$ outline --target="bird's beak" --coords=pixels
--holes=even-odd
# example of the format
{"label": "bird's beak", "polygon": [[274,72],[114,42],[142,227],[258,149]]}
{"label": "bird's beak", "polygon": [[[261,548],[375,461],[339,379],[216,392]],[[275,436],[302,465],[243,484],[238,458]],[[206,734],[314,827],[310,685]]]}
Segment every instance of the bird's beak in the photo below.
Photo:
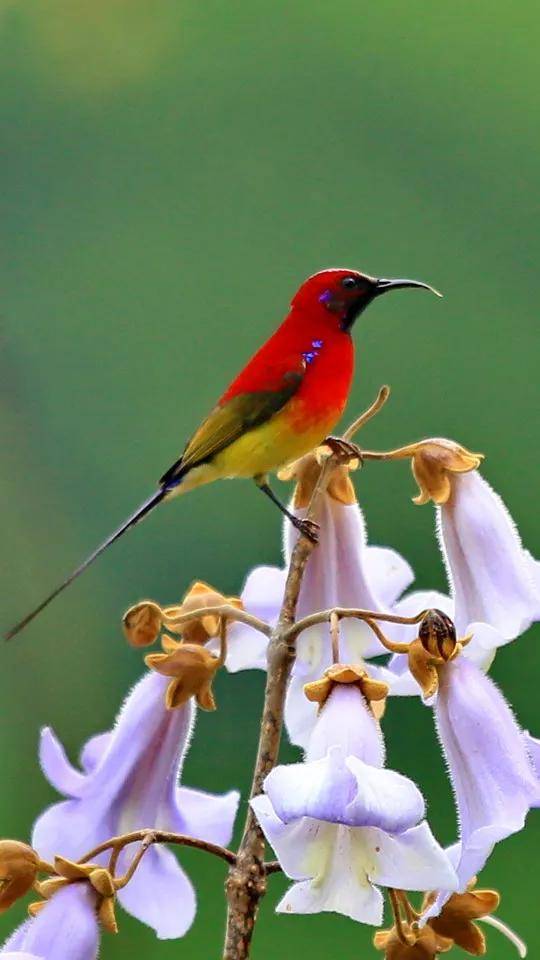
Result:
{"label": "bird's beak", "polygon": [[379,296],[388,291],[398,289],[410,287],[415,288],[422,288],[430,291],[440,298],[442,294],[432,286],[424,282],[408,279],[398,278],[400,279],[385,279],[381,278],[375,280],[375,287],[373,296]]}

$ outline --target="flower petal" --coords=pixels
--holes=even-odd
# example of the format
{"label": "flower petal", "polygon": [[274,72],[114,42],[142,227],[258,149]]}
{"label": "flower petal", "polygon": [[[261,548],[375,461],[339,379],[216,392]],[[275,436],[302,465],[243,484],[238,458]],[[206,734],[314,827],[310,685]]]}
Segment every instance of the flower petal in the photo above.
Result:
{"label": "flower petal", "polygon": [[111,742],[112,734],[111,730],[103,733],[92,736],[86,743],[82,749],[80,756],[80,763],[86,773],[91,773],[99,763],[109,747]]}
{"label": "flower petal", "polygon": [[337,684],[331,692],[318,717],[309,741],[306,757],[309,761],[324,758],[330,749],[336,745],[342,748],[344,755],[354,755],[370,765],[381,767],[384,762],[384,744],[379,726],[359,689],[354,685]]}
{"label": "flower petal", "polygon": [[538,797],[538,787],[522,734],[507,703],[495,684],[465,657],[460,656],[440,671],[439,691],[435,707],[435,716],[438,735],[448,764],[460,820],[462,849],[458,873],[462,884],[466,884],[485,862],[495,842],[522,829],[529,809]]}
{"label": "flower petal", "polygon": [[540,595],[534,581],[530,555],[524,550],[516,527],[504,503],[480,474],[476,471],[452,477],[452,495],[448,503],[437,509],[441,544],[449,578],[452,584],[455,603],[455,620],[458,633],[462,633],[468,623],[475,621],[489,623],[503,634],[506,639],[513,639],[529,627],[539,617]]}
{"label": "flower petal", "polygon": [[88,884],[75,884],[60,890],[50,899],[36,917],[24,923],[6,945],[12,951],[15,943],[18,939],[15,955],[20,958],[20,951],[48,960],[96,960],[99,946],[99,932],[96,911],[96,895]]}
{"label": "flower petal", "polygon": [[302,913],[310,914],[325,911],[338,912],[359,922],[375,925],[381,925],[383,914],[383,898],[379,890],[370,883],[366,875],[364,850],[356,844],[356,832],[345,827],[336,827],[327,832],[324,854],[320,859],[319,868],[313,879],[294,884],[287,892],[277,907],[277,912]]}
{"label": "flower petal", "polygon": [[316,872],[320,849],[325,849],[329,830],[334,826],[305,818],[285,825],[276,814],[267,795],[258,795],[249,802],[267,840],[274,850],[285,874],[292,879],[303,879]]}
{"label": "flower petal", "polygon": [[[148,849],[130,882],[118,893],[118,898],[124,909],[133,916],[154,929],[159,939],[177,938],[183,936],[192,925],[196,910],[196,900],[193,887],[171,851],[161,846],[153,846]],[[128,860],[127,855],[122,862],[122,869],[126,866]]]}
{"label": "flower petal", "polygon": [[104,813],[102,808],[92,810],[92,806],[75,799],[55,804],[48,808],[39,816],[34,825],[32,835],[32,845],[43,859],[50,860],[60,853],[67,858],[76,860],[88,850],[117,833],[116,824],[111,814]]}
{"label": "flower petal", "polygon": [[356,795],[356,779],[347,767],[342,749],[334,746],[326,757],[312,762],[283,765],[274,768],[266,778],[264,788],[278,817],[284,824],[305,817],[336,823],[347,823],[347,810]]}
{"label": "flower petal", "polygon": [[388,547],[372,546],[367,546],[365,552],[366,567],[369,578],[378,596],[383,603],[391,607],[414,580],[414,573],[409,563],[396,551]]}
{"label": "flower petal", "polygon": [[[267,658],[268,638],[248,625],[238,622],[233,622],[229,628],[227,636],[227,650],[226,667],[229,672],[234,673],[243,670],[254,669],[267,670]],[[207,644],[207,648],[214,653],[219,653],[219,639],[213,639]]]}
{"label": "flower petal", "polygon": [[41,730],[39,749],[39,761],[45,776],[49,782],[58,792],[67,796],[78,797],[84,790],[86,779],[84,775],[73,767],[67,758],[64,748],[51,728],[46,727]]}
{"label": "flower petal", "polygon": [[427,823],[423,822],[399,835],[392,835],[374,827],[362,830],[362,841],[369,849],[373,865],[369,872],[370,879],[381,885],[409,890],[426,891],[443,887],[448,890],[456,890],[458,883],[455,871],[447,855],[434,838]]}
{"label": "flower petal", "polygon": [[[246,579],[241,595],[245,610],[273,626],[277,620],[282,603],[287,573],[285,569],[266,565],[253,568]],[[228,630],[228,649],[226,666],[230,673],[248,669],[259,669],[266,670],[268,638],[244,623],[233,622]],[[217,652],[219,641],[214,639],[208,646],[212,652]]]}
{"label": "flower petal", "polygon": [[369,765],[354,756],[349,756],[346,762],[349,769],[355,776],[357,789],[355,797],[348,805],[346,822],[357,827],[363,826],[376,827],[393,832],[401,832],[417,824],[425,814],[425,804],[421,793],[417,786],[406,777],[394,771]]}
{"label": "flower petal", "polygon": [[170,823],[162,828],[196,837],[203,840],[223,845],[229,843],[231,839],[236,815],[240,798],[239,792],[234,790],[221,795],[215,795],[182,786],[177,789],[176,800],[177,817],[172,819]]}

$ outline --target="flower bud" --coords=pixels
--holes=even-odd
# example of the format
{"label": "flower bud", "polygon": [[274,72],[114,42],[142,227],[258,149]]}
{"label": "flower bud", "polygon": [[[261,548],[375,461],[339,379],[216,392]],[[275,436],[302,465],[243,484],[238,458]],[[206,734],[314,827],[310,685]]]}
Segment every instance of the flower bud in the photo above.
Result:
{"label": "flower bud", "polygon": [[158,638],[162,625],[162,611],[158,604],[151,601],[144,601],[128,609],[123,619],[123,629],[128,642],[134,647],[144,647],[152,645]]}
{"label": "flower bud", "polygon": [[4,912],[17,900],[28,892],[32,887],[37,877],[39,866],[39,858],[37,853],[27,844],[14,840],[0,840],[0,913]]}
{"label": "flower bud", "polygon": [[438,609],[430,609],[426,614],[419,627],[419,638],[425,651],[435,658],[449,661],[455,654],[457,643],[456,632],[453,622],[445,613]]}

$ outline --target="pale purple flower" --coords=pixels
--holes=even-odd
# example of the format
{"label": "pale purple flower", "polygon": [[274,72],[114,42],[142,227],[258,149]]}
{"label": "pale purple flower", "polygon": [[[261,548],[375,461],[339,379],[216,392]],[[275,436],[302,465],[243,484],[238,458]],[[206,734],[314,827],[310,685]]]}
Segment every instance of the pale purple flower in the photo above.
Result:
{"label": "pale purple flower", "polygon": [[100,936],[96,910],[96,895],[89,884],[78,883],[69,885],[55,893],[35,918],[28,919],[11,935],[0,952],[1,960],[66,960],[97,960]]}
{"label": "pale purple flower", "polygon": [[448,502],[437,508],[440,541],[452,590],[454,605],[453,616],[458,633],[462,633],[471,622],[485,622],[497,629],[507,641],[521,634],[534,622],[540,618],[540,600],[538,564],[523,547],[515,524],[503,502],[478,471],[451,475],[451,493]]}
{"label": "pale purple flower", "polygon": [[481,870],[496,843],[523,828],[529,809],[538,802],[540,791],[524,738],[508,704],[496,685],[469,660],[461,655],[439,671],[439,689],[434,708],[437,731],[446,760],[455,796],[460,828],[459,841],[452,853],[462,891],[473,876]]}
{"label": "pale purple flower", "polygon": [[[358,503],[344,504],[327,494],[322,499],[318,521],[320,525],[320,542],[310,559],[303,579],[297,610],[298,618],[323,609],[338,606],[354,606],[379,611],[391,610],[396,600],[413,580],[412,569],[401,556],[391,549],[368,546],[364,517]],[[316,719],[316,707],[303,696],[303,684],[319,678],[332,661],[330,637],[327,624],[305,630],[297,639],[297,654],[288,691],[285,713],[287,729],[293,743],[305,747]],[[287,569],[297,534],[287,520],[284,526],[285,550],[285,568],[259,567],[250,572],[242,593],[242,599],[247,610],[272,624],[276,622],[283,598]],[[227,667],[232,670],[266,667],[266,639],[246,625],[236,624],[230,629]],[[350,619],[342,622],[340,636],[340,656],[343,662],[360,662],[365,658],[382,654],[384,650],[370,629],[362,621]],[[296,516],[305,517],[306,509],[295,509]]]}
{"label": "pale purple flower", "polygon": [[412,781],[383,767],[384,747],[378,725],[358,687],[337,685],[332,691],[318,718],[310,739],[305,762],[275,768],[265,780],[264,793],[250,801],[266,837],[273,847],[285,873],[295,881],[277,907],[278,912],[310,913],[334,910],[361,922],[377,925],[382,922],[383,898],[378,885],[426,891],[441,886],[456,888],[456,876],[445,853],[437,843],[423,817],[425,810],[422,795]]}
{"label": "pale purple flower", "polygon": [[[176,710],[165,709],[165,692],[169,679],[149,672],[134,687],[123,706],[113,731],[90,739],[81,753],[82,773],[70,764],[62,746],[50,729],[41,731],[40,761],[48,781],[69,799],[47,809],[38,819],[34,827],[32,844],[44,859],[51,859],[56,853],[77,860],[89,849],[112,836],[144,828],[154,828],[182,833],[220,844],[229,843],[239,798],[237,791],[218,796],[180,786],[178,782],[194,723],[194,708],[191,702]],[[195,892],[173,853],[162,845],[153,845],[146,853],[132,880],[118,895],[121,904],[131,914],[154,928],[160,938],[180,937],[190,928],[195,914]],[[120,869],[124,869],[135,848],[128,847],[120,860]]]}

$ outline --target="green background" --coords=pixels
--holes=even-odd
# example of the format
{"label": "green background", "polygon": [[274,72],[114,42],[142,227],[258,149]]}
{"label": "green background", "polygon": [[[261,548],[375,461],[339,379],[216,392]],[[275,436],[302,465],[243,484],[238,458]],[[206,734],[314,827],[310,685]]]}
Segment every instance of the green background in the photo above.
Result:
{"label": "green background", "polygon": [[[420,277],[444,290],[443,302],[413,291],[383,299],[357,325],[358,368],[348,416],[359,413],[384,381],[394,388],[390,405],[365,434],[365,442],[380,449],[426,435],[448,435],[488,454],[484,473],[506,499],[529,547],[538,553],[537,331],[538,267],[538,7],[530,2],[388,3],[179,0],[3,0],[0,4],[0,102],[2,114],[2,273],[3,625],[9,626],[145,497],[237,369],[282,317],[299,281],[322,266],[347,265],[376,274]],[[110,726],[120,700],[141,672],[141,654],[126,647],[118,624],[124,608],[143,596],[174,602],[194,577],[236,593],[252,565],[280,561],[280,525],[277,515],[249,483],[209,486],[158,512],[114,549],[16,642],[2,649],[0,832],[26,838],[36,814],[55,797],[40,774],[35,755],[38,727],[51,722],[74,757],[86,736]],[[262,692],[262,673],[218,678],[219,715],[201,714],[184,781],[216,791],[248,785]],[[444,577],[432,530],[432,510],[411,505],[414,486],[405,465],[371,464],[357,481],[373,542],[394,545],[413,563],[419,587],[444,586]],[[200,912],[183,942],[158,943],[150,932],[122,914],[119,938],[105,937],[102,957],[203,958],[221,955],[223,867],[191,852],[181,855],[200,893]],[[275,917],[272,909],[285,883],[273,877],[256,932],[254,958],[292,957],[307,950],[311,959],[371,956],[370,931],[339,916]],[[415,702],[393,701],[385,721],[391,764],[415,777],[429,797],[431,824],[443,842],[454,840],[454,811],[428,712]],[[526,937],[533,957],[539,949],[537,872],[540,819],[533,813],[526,833],[508,840],[495,853],[481,880],[503,891],[501,915]],[[500,652],[494,670],[524,725],[539,732],[537,630]],[[489,956],[511,957],[513,948],[491,931]],[[4,935],[23,913],[22,906],[1,919]]]}

